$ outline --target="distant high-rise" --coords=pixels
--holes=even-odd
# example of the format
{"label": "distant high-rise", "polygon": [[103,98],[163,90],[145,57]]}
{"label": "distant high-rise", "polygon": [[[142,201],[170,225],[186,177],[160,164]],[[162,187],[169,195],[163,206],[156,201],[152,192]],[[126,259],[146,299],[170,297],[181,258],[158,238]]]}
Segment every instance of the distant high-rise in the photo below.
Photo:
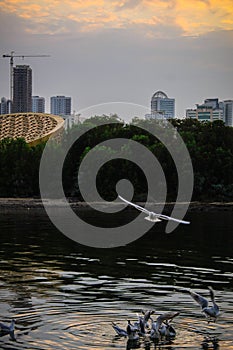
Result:
{"label": "distant high-rise", "polygon": [[8,100],[4,97],[1,98],[0,109],[0,114],[7,114],[11,113],[11,102],[8,98]]}
{"label": "distant high-rise", "polygon": [[37,113],[44,113],[45,111],[45,99],[44,97],[36,96],[32,96],[32,112]]}
{"label": "distant high-rise", "polygon": [[233,127],[233,100],[226,100],[222,103],[224,104],[224,108],[225,122],[226,126],[230,126]]}
{"label": "distant high-rise", "polygon": [[51,114],[60,115],[71,115],[71,97],[59,96],[52,96],[50,100],[50,108]]}
{"label": "distant high-rise", "polygon": [[32,110],[32,71],[29,65],[18,65],[17,66],[13,68],[13,102],[12,111],[13,113],[24,112],[31,112]]}
{"label": "distant high-rise", "polygon": [[168,98],[168,97],[165,93],[161,91],[157,91],[152,97],[151,102],[151,114],[147,114],[145,118],[162,119],[170,119],[175,117],[175,99],[173,98]]}

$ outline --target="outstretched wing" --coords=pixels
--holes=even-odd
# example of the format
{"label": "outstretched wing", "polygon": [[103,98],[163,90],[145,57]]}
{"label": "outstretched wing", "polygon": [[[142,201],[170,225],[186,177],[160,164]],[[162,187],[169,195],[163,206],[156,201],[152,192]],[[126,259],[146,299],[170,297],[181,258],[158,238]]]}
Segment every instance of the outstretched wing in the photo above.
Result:
{"label": "outstretched wing", "polygon": [[210,296],[213,303],[215,303],[215,294],[213,289],[210,285],[208,288],[210,292]]}
{"label": "outstretched wing", "polygon": [[118,196],[119,198],[126,203],[134,207],[140,211],[145,213],[147,214],[151,213],[149,211],[144,208],[129,201],[125,199],[119,195]]}
{"label": "outstretched wing", "polygon": [[[190,224],[190,222],[188,221],[181,220],[167,216],[162,214],[158,214],[153,212],[154,215],[158,218],[165,220],[169,220],[174,221],[180,223],[186,224]],[[153,213],[144,208],[125,199],[119,195],[118,196],[119,198],[126,203],[134,207],[140,211],[145,213],[148,214]]]}
{"label": "outstretched wing", "polygon": [[3,332],[8,332],[9,334],[10,330],[10,327],[7,325],[0,322],[0,331]]}
{"label": "outstretched wing", "polygon": [[158,331],[163,322],[166,321],[172,320],[173,318],[179,315],[179,312],[167,312],[165,313],[164,313],[159,316],[158,317],[156,321],[156,330]]}
{"label": "outstretched wing", "polygon": [[186,221],[178,219],[168,216],[161,214],[159,214],[158,217],[165,220],[178,222],[184,224],[190,224],[190,222],[188,221]]}
{"label": "outstretched wing", "polygon": [[202,309],[208,307],[208,300],[203,297],[197,293],[190,290],[189,291],[189,292],[193,299],[200,305]]}
{"label": "outstretched wing", "polygon": [[119,336],[127,336],[127,334],[126,330],[123,329],[118,326],[114,323],[112,321],[112,326],[113,328]]}
{"label": "outstretched wing", "polygon": [[150,310],[144,311],[142,309],[142,312],[144,316],[143,321],[144,319],[144,323],[147,323],[149,320],[152,314],[154,314],[154,310]]}

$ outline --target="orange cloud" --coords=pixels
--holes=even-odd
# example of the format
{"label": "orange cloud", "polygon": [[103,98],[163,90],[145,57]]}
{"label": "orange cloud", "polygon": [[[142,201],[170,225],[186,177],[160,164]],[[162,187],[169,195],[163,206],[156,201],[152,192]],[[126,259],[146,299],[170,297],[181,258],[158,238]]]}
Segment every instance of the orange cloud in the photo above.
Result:
{"label": "orange cloud", "polygon": [[[53,0],[49,1],[45,0],[0,0],[1,10],[18,16],[33,24],[33,33],[53,33],[51,22],[62,23],[60,27],[62,32],[69,31],[69,21],[77,25],[77,30],[86,31],[93,31],[99,28],[126,28],[129,26],[144,30],[144,33],[150,36],[159,32],[159,26],[163,26],[166,35],[166,26],[169,27],[173,26],[182,31],[184,35],[200,35],[210,31],[221,30],[233,30],[233,0],[191,0],[117,0]],[[55,34],[59,30],[59,24],[54,31]]]}
{"label": "orange cloud", "polygon": [[186,35],[198,35],[202,34],[216,30],[226,30],[233,29],[233,24],[232,20],[233,14],[233,2],[230,0],[223,0],[220,2],[216,0],[198,0],[194,1],[176,0],[176,3],[174,11],[175,15],[175,21],[178,26],[180,26]]}

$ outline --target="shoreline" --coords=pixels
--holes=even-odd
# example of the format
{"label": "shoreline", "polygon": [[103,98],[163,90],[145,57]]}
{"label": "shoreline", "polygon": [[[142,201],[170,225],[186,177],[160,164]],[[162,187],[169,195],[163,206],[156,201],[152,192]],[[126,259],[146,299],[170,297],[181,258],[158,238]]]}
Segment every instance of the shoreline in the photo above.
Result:
{"label": "shoreline", "polygon": [[[29,198],[0,198],[0,210],[8,209],[17,210],[28,209],[26,210],[33,209],[44,209],[44,207],[41,199]],[[233,202],[190,202],[189,205],[188,212],[197,211],[233,211]],[[74,209],[80,209],[91,210],[90,206],[85,202],[76,201],[72,198],[68,199],[70,206]],[[46,200],[47,207],[48,206],[60,208],[64,207],[68,204],[63,200]],[[163,205],[165,209],[169,210],[174,206],[175,202],[168,202]],[[155,205],[160,205],[164,203],[148,203],[155,208]],[[180,202],[176,204],[181,206],[188,203]],[[95,204],[97,204],[101,206],[106,205],[102,202],[100,202]],[[139,205],[144,205],[144,202],[135,202]],[[135,210],[132,208],[128,208],[128,210]]]}

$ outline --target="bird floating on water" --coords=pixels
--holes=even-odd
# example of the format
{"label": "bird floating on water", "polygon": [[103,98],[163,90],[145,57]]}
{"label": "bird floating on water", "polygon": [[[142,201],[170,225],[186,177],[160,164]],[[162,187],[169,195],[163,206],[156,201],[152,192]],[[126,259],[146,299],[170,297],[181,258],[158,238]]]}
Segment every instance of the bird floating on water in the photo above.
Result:
{"label": "bird floating on water", "polygon": [[118,336],[128,337],[129,340],[138,340],[139,338],[138,331],[138,327],[137,327],[134,325],[132,325],[130,320],[128,320],[128,324],[126,328],[126,330],[120,327],[116,324],[112,322],[112,326],[113,328],[116,332]]}
{"label": "bird floating on water", "polygon": [[220,311],[218,306],[215,301],[215,295],[214,291],[212,287],[208,287],[208,288],[210,292],[210,297],[213,305],[211,306],[207,306],[209,305],[208,300],[199,294],[191,290],[189,290],[189,292],[192,297],[201,307],[203,312],[207,318],[209,323],[213,318],[214,323],[215,322],[220,314]]}
{"label": "bird floating on water", "polygon": [[126,203],[134,207],[140,211],[144,213],[149,216],[146,216],[145,219],[152,222],[159,222],[163,220],[172,221],[173,221],[184,224],[190,224],[190,222],[174,218],[166,215],[160,214],[150,211],[149,211],[146,209],[125,199],[119,195],[118,196],[119,198]]}
{"label": "bird floating on water", "polygon": [[144,324],[145,322],[145,326],[146,324],[149,320],[151,317],[151,315],[155,313],[155,311],[153,310],[149,310],[145,311],[143,310],[141,311],[144,316],[143,319]]}
{"label": "bird floating on water", "polygon": [[[151,316],[154,312],[152,309],[147,311],[142,311],[143,316],[138,316],[138,321],[133,324],[128,319],[128,323],[126,329],[119,327],[116,323],[112,322],[112,326],[118,336],[127,337],[129,341],[137,341],[141,335],[141,337],[146,337],[148,334],[152,340],[158,340],[165,337],[170,339],[176,337],[176,332],[174,328],[170,323],[173,319],[175,317],[179,315],[179,312],[166,312],[162,314],[157,317],[156,321],[153,320]],[[151,329],[147,330],[149,327],[149,321],[151,321]]]}
{"label": "bird floating on water", "polygon": [[128,320],[128,324],[126,329],[127,331],[128,338],[129,340],[133,340],[134,341],[139,339],[138,329],[133,325],[131,324],[130,320]]}
{"label": "bird floating on water", "polygon": [[139,335],[144,336],[146,335],[146,329],[149,328],[149,324],[148,323],[149,319],[151,319],[151,315],[154,314],[154,310],[149,310],[145,311],[143,310],[141,311],[143,315],[144,316],[138,315],[138,321],[135,322],[134,325],[137,329],[138,328]]}
{"label": "bird floating on water", "polygon": [[179,312],[168,312],[164,313],[159,316],[158,317],[155,322],[154,322],[152,318],[151,319],[152,322],[150,336],[151,339],[159,339],[160,337],[173,338],[176,336],[176,332],[174,328],[170,323],[173,319],[175,317],[179,315]]}

